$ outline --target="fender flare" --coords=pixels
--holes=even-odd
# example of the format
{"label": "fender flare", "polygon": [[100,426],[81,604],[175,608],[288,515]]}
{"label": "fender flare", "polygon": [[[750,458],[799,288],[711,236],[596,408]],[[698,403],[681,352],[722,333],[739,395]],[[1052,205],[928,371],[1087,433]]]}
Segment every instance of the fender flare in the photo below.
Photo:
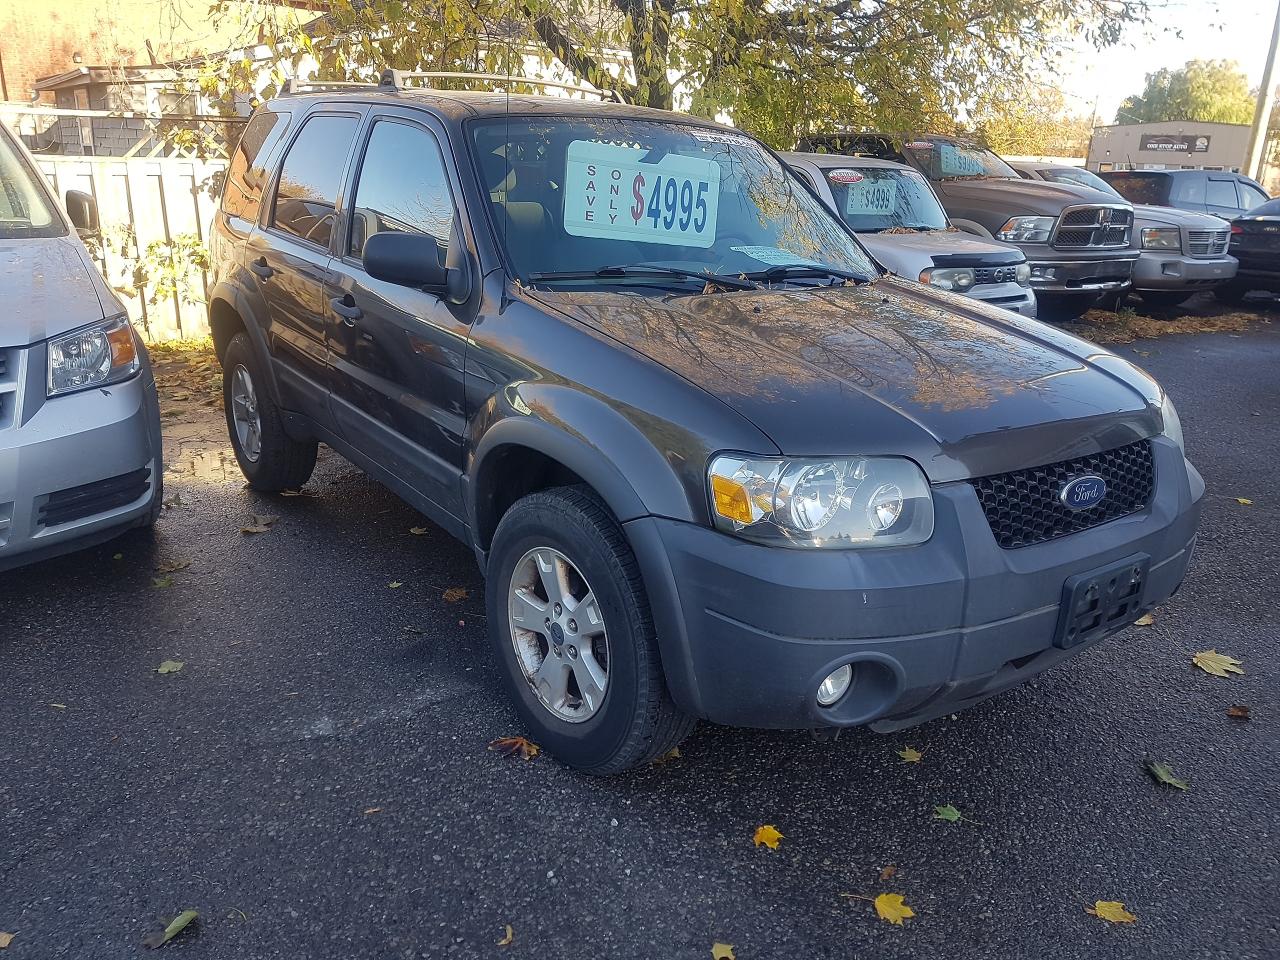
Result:
{"label": "fender flare", "polygon": [[951,218],[952,225],[957,227],[963,231],[986,239],[996,241],[994,235],[985,227],[981,224],[975,221],[961,218]]}
{"label": "fender flare", "polygon": [[227,280],[221,280],[214,286],[209,295],[208,304],[210,331],[213,327],[212,318],[215,304],[220,301],[226,304],[238,315],[266,374],[269,392],[273,401],[277,404],[281,404],[281,397],[269,349],[265,337],[263,324],[259,322],[239,285]]}

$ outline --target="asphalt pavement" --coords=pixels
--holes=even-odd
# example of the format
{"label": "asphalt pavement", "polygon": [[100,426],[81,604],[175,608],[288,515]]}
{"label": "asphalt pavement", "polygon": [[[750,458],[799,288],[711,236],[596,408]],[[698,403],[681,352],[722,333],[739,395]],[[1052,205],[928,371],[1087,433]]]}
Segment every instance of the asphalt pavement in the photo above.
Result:
{"label": "asphalt pavement", "polygon": [[[305,497],[267,497],[245,490],[215,423],[197,416],[170,419],[170,498],[155,538],[136,534],[81,554],[0,575],[0,930],[16,935],[3,958],[137,958],[143,938],[186,907],[200,911],[200,923],[163,949],[191,958],[708,958],[714,941],[733,945],[737,958],[930,958],[1261,960],[1280,956],[1280,489],[1280,322],[1242,332],[1169,337],[1116,348],[1156,374],[1178,401],[1191,455],[1209,483],[1200,543],[1188,582],[1146,628],[1134,628],[1034,682],[955,717],[889,736],[857,731],[838,740],[701,726],[674,759],[622,778],[583,779],[544,755],[525,761],[486,750],[492,739],[523,733],[497,682],[485,639],[482,583],[473,556],[376,483],[326,450]],[[1220,680],[1193,668],[1190,654],[1211,647],[1242,660],[1246,675]],[[899,928],[878,919],[867,899],[885,891],[902,894],[916,915]],[[1146,756],[1168,762],[1191,786],[1185,793],[1156,785],[1141,767]],[[1111,925],[1084,912],[1095,901],[1122,901],[1138,922]],[[751,843],[756,826],[773,823],[784,837],[775,851]],[[267,534],[240,533],[252,514],[278,517]],[[957,824],[932,818],[947,803],[965,815]],[[1228,718],[1231,704],[1249,705],[1251,721]],[[918,764],[898,759],[906,745],[923,752]],[[156,673],[164,660],[183,661],[179,673]]]}

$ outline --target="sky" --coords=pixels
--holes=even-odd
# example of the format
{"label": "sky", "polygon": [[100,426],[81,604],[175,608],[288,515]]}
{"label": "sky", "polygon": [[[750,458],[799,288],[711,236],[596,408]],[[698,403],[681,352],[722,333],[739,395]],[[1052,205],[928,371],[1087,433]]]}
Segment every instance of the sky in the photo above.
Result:
{"label": "sky", "polygon": [[1193,59],[1236,59],[1248,75],[1251,87],[1260,83],[1279,0],[1152,0],[1154,24],[1143,30],[1130,30],[1119,46],[1100,52],[1080,42],[1063,60],[1059,82],[1070,108],[1081,115],[1091,116],[1096,98],[1099,124],[1114,123],[1118,106],[1127,96],[1142,92],[1146,74],[1162,67],[1176,68]]}

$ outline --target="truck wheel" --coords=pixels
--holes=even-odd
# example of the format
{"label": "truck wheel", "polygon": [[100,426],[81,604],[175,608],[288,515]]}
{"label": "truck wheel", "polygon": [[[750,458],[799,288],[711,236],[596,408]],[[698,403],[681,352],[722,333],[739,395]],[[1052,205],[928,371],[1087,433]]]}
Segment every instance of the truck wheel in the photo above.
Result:
{"label": "truck wheel", "polygon": [[1169,308],[1179,306],[1184,303],[1195,295],[1195,291],[1165,291],[1143,290],[1137,292],[1143,302],[1151,306]]}
{"label": "truck wheel", "polygon": [[310,477],[315,466],[318,444],[314,441],[296,441],[286,433],[278,408],[270,396],[259,360],[246,333],[239,333],[229,343],[223,359],[223,380],[224,406],[232,447],[240,467],[252,489],[269,492],[300,488]]}
{"label": "truck wheel", "polygon": [[504,515],[495,534],[489,560],[486,599],[490,638],[504,681],[532,740],[569,766],[592,775],[611,775],[654,760],[678,744],[696,724],[670,700],[658,653],[656,634],[638,565],[618,524],[599,500],[586,487],[562,487],[534,493],[518,501]]}

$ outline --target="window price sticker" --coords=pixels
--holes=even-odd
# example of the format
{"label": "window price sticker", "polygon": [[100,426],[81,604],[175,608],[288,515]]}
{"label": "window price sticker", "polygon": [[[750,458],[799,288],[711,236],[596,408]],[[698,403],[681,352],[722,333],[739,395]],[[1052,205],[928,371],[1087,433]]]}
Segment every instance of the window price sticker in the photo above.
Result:
{"label": "window price sticker", "polygon": [[939,158],[942,175],[946,176],[982,174],[985,168],[981,161],[966,151],[959,150],[955,146],[941,141]]}
{"label": "window price sticker", "polygon": [[670,154],[653,163],[641,161],[652,151],[585,140],[572,141],[567,149],[563,227],[574,236],[707,248],[714,243],[719,196],[720,166],[714,160]]}
{"label": "window price sticker", "polygon": [[865,179],[848,185],[845,201],[845,213],[851,215],[890,215],[895,212],[897,197],[897,185],[889,178],[882,179]]}

